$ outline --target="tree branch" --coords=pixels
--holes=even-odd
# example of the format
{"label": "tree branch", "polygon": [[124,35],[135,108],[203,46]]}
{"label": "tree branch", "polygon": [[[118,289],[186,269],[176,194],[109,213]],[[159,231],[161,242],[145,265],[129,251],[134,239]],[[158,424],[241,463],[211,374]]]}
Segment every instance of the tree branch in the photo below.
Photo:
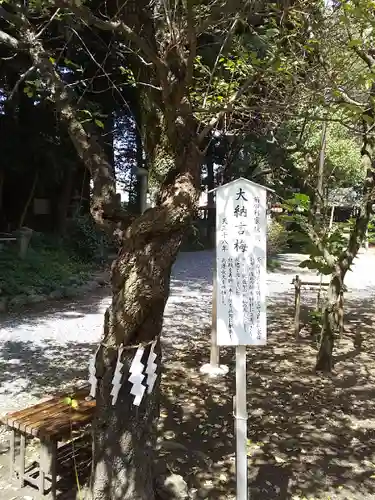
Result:
{"label": "tree branch", "polygon": [[[368,53],[366,52],[355,44],[352,44],[351,48],[358,56],[359,57],[366,63],[370,70],[374,67],[375,63],[375,59]],[[344,9],[344,14],[348,23],[345,23],[346,29],[347,34],[350,41],[354,40],[353,39],[352,35],[349,29],[350,20],[349,19]]]}
{"label": "tree branch", "polygon": [[328,266],[333,267],[336,262],[335,256],[331,254],[322,242],[320,237],[313,227],[311,222],[308,224],[303,224],[303,227],[309,237],[311,241],[318,249],[320,251]]}
{"label": "tree branch", "polygon": [[118,20],[106,20],[99,18],[92,13],[91,10],[84,6],[79,6],[70,0],[56,0],[56,4],[71,11],[79,18],[89,25],[94,26],[103,31],[110,31],[118,33],[126,37],[129,41],[133,42],[156,67],[162,80],[166,80],[167,76],[167,67],[164,62],[159,57],[157,53],[152,49],[147,40],[139,35],[129,26],[123,22]]}
{"label": "tree branch", "polygon": [[243,1],[245,0],[232,0],[229,2],[221,2],[217,1],[215,4],[210,6],[210,10],[208,16],[204,19],[201,22],[197,27],[196,31],[198,36],[204,33],[210,27],[214,26],[216,27],[222,23],[227,22],[230,17],[240,12],[244,12],[246,7],[251,5],[251,0]]}
{"label": "tree branch", "polygon": [[18,91],[19,87],[22,82],[36,70],[36,66],[34,65],[32,65],[29,69],[22,74],[16,83],[10,95],[9,96],[9,100],[11,100],[15,97],[14,96]]}
{"label": "tree branch", "polygon": [[353,99],[342,89],[340,88],[338,89],[339,91],[343,102],[356,106],[360,108],[364,106],[364,103],[360,103],[360,102]]}
{"label": "tree branch", "polygon": [[0,6],[0,17],[9,23],[14,24],[12,25],[18,26],[20,23],[19,17],[17,15],[12,13],[8,11],[1,5]]}
{"label": "tree branch", "polygon": [[249,88],[253,81],[252,79],[248,79],[241,88],[237,90],[229,99],[225,107],[216,114],[199,134],[198,137],[198,143],[201,143],[225,114],[233,109],[233,105],[246,91]]}
{"label": "tree branch", "polygon": [[375,65],[375,60],[371,55],[367,53],[363,50],[356,46],[352,47],[352,48],[357,55],[366,63],[369,68],[369,69],[373,69],[373,68]]}
{"label": "tree branch", "polygon": [[57,8],[53,15],[52,16],[48,21],[41,29],[36,35],[36,38],[39,38],[48,27],[54,19],[58,14],[60,12],[60,8]]}
{"label": "tree branch", "polygon": [[[20,48],[20,43],[17,39],[12,36],[1,30],[0,31],[0,43],[1,43],[15,50],[19,50]],[[1,18],[1,13],[0,16]]]}
{"label": "tree branch", "polygon": [[203,101],[203,106],[205,106],[207,100],[208,94],[211,88],[212,81],[220,58],[225,47],[231,37],[238,22],[240,17],[239,14],[237,14],[223,42],[218,53],[215,61],[214,66],[210,75],[210,78]]}
{"label": "tree branch", "polygon": [[184,87],[187,88],[191,86],[193,76],[194,68],[194,62],[197,52],[197,37],[193,21],[193,15],[192,6],[190,2],[188,2],[187,9],[187,24],[189,47],[189,55],[187,59],[186,68],[186,74],[184,83]]}
{"label": "tree branch", "polygon": [[119,222],[124,226],[128,221],[128,216],[121,207],[119,198],[116,193],[116,182],[113,168],[106,157],[105,153],[95,137],[87,133],[79,119],[77,112],[71,102],[71,98],[65,85],[61,79],[42,44],[36,37],[35,30],[25,16],[20,16],[18,26],[20,42],[17,43],[17,48],[21,46],[28,53],[33,65],[26,73],[30,73],[32,69],[38,69],[45,85],[53,98],[62,123],[66,126],[67,130],[78,155],[90,172],[94,185],[91,209],[92,214],[97,223],[107,230],[114,230],[114,223]]}

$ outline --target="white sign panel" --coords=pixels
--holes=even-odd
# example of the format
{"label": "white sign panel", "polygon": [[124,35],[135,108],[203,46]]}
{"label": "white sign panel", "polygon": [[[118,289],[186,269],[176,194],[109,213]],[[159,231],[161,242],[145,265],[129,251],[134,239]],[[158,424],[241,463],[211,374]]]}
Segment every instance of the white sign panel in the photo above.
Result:
{"label": "white sign panel", "polygon": [[266,243],[267,222],[266,211],[267,192],[265,188],[245,179],[239,179],[220,187],[216,191],[216,216],[217,300],[217,345],[265,345],[267,340],[266,325]]}

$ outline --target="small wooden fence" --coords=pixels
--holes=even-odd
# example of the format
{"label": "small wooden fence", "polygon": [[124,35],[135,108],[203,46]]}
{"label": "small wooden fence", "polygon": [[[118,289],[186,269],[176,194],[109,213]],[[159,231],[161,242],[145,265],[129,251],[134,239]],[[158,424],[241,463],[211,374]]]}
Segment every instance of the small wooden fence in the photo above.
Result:
{"label": "small wooden fence", "polygon": [[[298,338],[300,331],[300,324],[301,302],[301,291],[302,287],[313,288],[326,288],[331,284],[326,282],[318,282],[302,281],[298,275],[291,281],[294,286],[295,290],[294,320],[294,329],[295,337]],[[343,293],[340,293],[340,308],[341,313],[339,317],[339,333],[341,338],[344,328],[344,317],[342,312],[343,310]],[[318,293],[317,298],[316,305],[316,309],[319,310],[320,306],[320,293]]]}

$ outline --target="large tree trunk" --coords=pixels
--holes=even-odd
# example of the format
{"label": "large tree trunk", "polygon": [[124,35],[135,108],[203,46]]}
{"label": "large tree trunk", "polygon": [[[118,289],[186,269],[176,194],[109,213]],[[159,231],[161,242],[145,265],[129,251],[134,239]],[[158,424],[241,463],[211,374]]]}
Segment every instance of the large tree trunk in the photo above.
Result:
{"label": "large tree trunk", "polygon": [[[121,395],[115,406],[111,405],[109,394],[112,388],[111,383],[113,371],[109,369],[103,377],[101,390],[97,397],[98,415],[94,425],[92,498],[96,500],[122,499],[127,500],[154,500],[153,461],[156,436],[156,424],[159,413],[160,374],[156,382],[151,395],[145,394],[140,407],[132,405],[133,397],[130,393],[132,385],[126,381],[129,375],[129,371],[136,349],[126,350],[122,360],[123,364],[124,382]],[[160,321],[161,311],[155,311],[155,321]],[[147,361],[149,351],[146,347],[143,363]],[[112,353],[108,351],[104,354],[111,356]],[[158,360],[160,365],[160,348]]]}
{"label": "large tree trunk", "polygon": [[[112,281],[113,295],[112,302],[105,315],[104,334],[96,360],[96,372],[98,379],[97,402],[97,415],[94,426],[94,444],[92,498],[96,500],[150,500],[154,500],[153,453],[155,435],[155,426],[159,412],[159,379],[150,395],[145,395],[139,408],[132,404],[133,396],[129,394],[131,385],[127,381],[129,368],[139,344],[145,344],[144,363],[147,359],[150,342],[159,337],[162,329],[164,309],[169,295],[171,269],[179,250],[182,239],[196,208],[199,192],[199,174],[201,157],[194,143],[186,147],[186,154],[178,159],[176,169],[161,189],[159,205],[155,209],[150,209],[132,223],[127,231],[121,252],[112,267]],[[111,383],[117,359],[117,348],[125,346],[122,356],[124,379],[116,405],[112,406],[110,393],[112,388]],[[160,356],[157,363],[160,368]]]}
{"label": "large tree trunk", "polygon": [[[112,226],[121,225],[120,238],[123,246],[112,268],[112,302],[105,315],[104,332],[96,358],[96,375],[98,382],[96,393],[96,414],[94,423],[93,470],[91,485],[91,495],[94,500],[153,500],[153,451],[155,435],[154,428],[158,415],[159,380],[151,394],[144,396],[140,408],[134,407],[128,379],[129,368],[139,343],[144,344],[146,359],[150,343],[161,335],[164,310],[169,294],[171,269],[179,250],[182,239],[196,211],[199,195],[202,154],[198,146],[205,136],[201,131],[197,138],[197,123],[184,95],[185,85],[170,94],[169,81],[162,66],[165,102],[160,111],[166,119],[167,142],[175,159],[174,168],[170,169],[160,189],[156,208],[148,210],[137,219],[125,230],[124,226],[128,220],[122,211],[116,191],[114,171],[99,142],[87,132],[80,122],[70,95],[31,25],[26,23],[20,37],[46,86],[54,98],[57,110],[79,155],[90,172],[93,183],[93,196],[91,211],[98,224]],[[123,381],[116,405],[112,407],[112,380],[120,347],[124,348],[121,360],[123,364]],[[158,123],[145,128],[155,140],[159,138]],[[156,143],[148,147],[147,151],[154,151]]]}

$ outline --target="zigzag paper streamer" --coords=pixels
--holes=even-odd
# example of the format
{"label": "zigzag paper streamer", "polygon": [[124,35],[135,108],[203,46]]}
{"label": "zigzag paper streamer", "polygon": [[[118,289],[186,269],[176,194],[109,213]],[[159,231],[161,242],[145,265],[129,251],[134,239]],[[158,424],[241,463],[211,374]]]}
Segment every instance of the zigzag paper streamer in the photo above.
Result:
{"label": "zigzag paper streamer", "polygon": [[97,384],[96,369],[95,365],[98,352],[100,348],[100,346],[99,346],[95,353],[91,358],[89,364],[89,380],[88,380],[91,386],[90,389],[90,396],[95,399],[96,397]]}
{"label": "zigzag paper streamer", "polygon": [[147,362],[146,370],[147,378],[147,392],[149,395],[152,391],[157,377],[156,373],[157,365],[154,361],[158,358],[154,351],[157,342],[157,338],[151,345],[149,356]]}
{"label": "zigzag paper streamer", "polygon": [[121,386],[122,373],[123,363],[120,362],[122,354],[124,348],[119,346],[118,350],[118,354],[116,366],[114,374],[112,381],[112,386],[113,386],[110,394],[112,395],[112,403],[113,407],[116,404]]}
{"label": "zigzag paper streamer", "polygon": [[142,400],[146,387],[141,383],[145,380],[144,369],[144,365],[141,361],[142,357],[144,353],[144,348],[139,347],[136,352],[130,368],[130,375],[128,380],[133,384],[130,393],[135,396],[133,403],[135,406],[139,406]]}

